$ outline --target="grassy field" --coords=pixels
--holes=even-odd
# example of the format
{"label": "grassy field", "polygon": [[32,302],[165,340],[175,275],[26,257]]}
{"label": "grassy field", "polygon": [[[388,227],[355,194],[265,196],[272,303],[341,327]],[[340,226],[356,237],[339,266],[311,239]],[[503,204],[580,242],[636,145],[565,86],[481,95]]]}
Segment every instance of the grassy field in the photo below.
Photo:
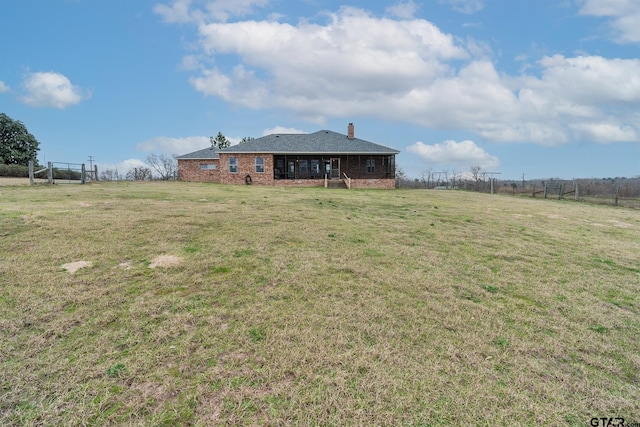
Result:
{"label": "grassy field", "polygon": [[[624,417],[627,423],[640,419],[640,211],[579,203],[448,191],[359,191],[172,183],[130,183],[0,188],[0,425],[435,425],[588,425],[592,417]],[[75,271],[73,263],[83,261],[85,266]]]}

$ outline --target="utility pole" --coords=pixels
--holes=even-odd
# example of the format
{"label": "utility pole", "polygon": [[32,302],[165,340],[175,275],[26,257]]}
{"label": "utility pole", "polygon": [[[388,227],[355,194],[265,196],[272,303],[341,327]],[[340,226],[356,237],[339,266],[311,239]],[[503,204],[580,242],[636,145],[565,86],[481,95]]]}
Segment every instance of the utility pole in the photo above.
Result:
{"label": "utility pole", "polygon": [[491,194],[494,194],[494,179],[493,175],[497,175],[502,174],[499,172],[486,172],[486,174],[490,175],[490,182]]}
{"label": "utility pole", "polygon": [[90,170],[91,172],[89,173],[92,178],[90,179],[93,181],[95,181],[97,177],[93,176],[94,172],[93,163],[93,156],[89,155],[89,159],[88,160],[90,164]]}

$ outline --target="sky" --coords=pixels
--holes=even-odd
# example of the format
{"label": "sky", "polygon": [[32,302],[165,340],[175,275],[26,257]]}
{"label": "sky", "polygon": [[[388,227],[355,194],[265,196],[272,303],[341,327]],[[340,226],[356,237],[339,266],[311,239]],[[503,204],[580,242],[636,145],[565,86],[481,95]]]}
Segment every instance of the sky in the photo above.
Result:
{"label": "sky", "polygon": [[399,150],[397,165],[408,177],[418,178],[430,171],[468,172],[475,165],[504,179],[635,177],[640,171],[640,0],[338,0],[0,0],[0,39],[3,43],[0,64],[0,111],[23,123],[40,143],[39,162],[97,163],[99,171],[117,168],[119,174],[144,163],[149,154],[181,155],[210,146],[209,138],[221,132],[235,144],[245,137],[258,137],[272,133],[310,133],[325,129],[346,134],[348,122],[354,123],[356,137]]}

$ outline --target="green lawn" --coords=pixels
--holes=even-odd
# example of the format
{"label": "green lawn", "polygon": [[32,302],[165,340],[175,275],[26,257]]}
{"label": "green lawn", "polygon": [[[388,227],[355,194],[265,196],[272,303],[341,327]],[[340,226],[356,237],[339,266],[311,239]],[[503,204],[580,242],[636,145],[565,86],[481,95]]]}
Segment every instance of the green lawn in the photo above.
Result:
{"label": "green lawn", "polygon": [[[640,419],[640,211],[579,203],[450,191],[290,189],[266,187],[154,182],[0,188],[0,425],[425,425],[588,425],[592,417],[624,417],[627,423]],[[89,265],[74,272],[66,264],[85,260]],[[174,264],[156,266],[159,257]]]}

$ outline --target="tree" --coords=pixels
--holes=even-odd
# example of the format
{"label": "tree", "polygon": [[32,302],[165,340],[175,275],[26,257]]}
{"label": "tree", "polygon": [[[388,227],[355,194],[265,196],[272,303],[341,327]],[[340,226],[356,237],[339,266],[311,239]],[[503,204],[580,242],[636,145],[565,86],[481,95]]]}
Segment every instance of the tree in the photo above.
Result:
{"label": "tree", "polygon": [[147,162],[160,180],[168,180],[175,179],[177,172],[177,162],[175,157],[162,154],[158,155],[154,153],[148,156],[146,160]]}
{"label": "tree", "polygon": [[429,168],[427,169],[423,169],[421,172],[421,178],[424,188],[428,189],[430,186],[431,178],[432,174],[432,170],[433,169]]}
{"label": "tree", "polygon": [[486,174],[486,170],[484,172],[480,166],[472,166],[470,169],[474,182],[475,180],[476,191],[480,191],[480,181],[484,182]]}
{"label": "tree", "polygon": [[401,188],[401,186],[404,180],[406,179],[406,175],[404,171],[398,166],[396,168],[396,186],[397,188]]}
{"label": "tree", "polygon": [[102,171],[100,175],[100,179],[104,181],[117,181],[122,179],[118,173],[117,169],[106,169]]}
{"label": "tree", "polygon": [[212,145],[216,146],[218,149],[222,149],[226,148],[230,146],[230,141],[228,141],[226,137],[220,132],[219,131],[217,135],[215,138],[211,138]]}
{"label": "tree", "polygon": [[480,176],[482,172],[482,168],[479,166],[472,166],[470,169],[470,171],[474,181],[478,182],[480,180]]}
{"label": "tree", "polygon": [[30,160],[36,160],[36,156],[39,149],[39,143],[33,135],[29,133],[26,127],[22,122],[13,120],[4,113],[0,113],[0,164],[15,164],[27,166]]}
{"label": "tree", "polygon": [[130,170],[126,175],[126,179],[130,180],[139,181],[152,180],[152,174],[150,169],[146,167],[137,167]]}

